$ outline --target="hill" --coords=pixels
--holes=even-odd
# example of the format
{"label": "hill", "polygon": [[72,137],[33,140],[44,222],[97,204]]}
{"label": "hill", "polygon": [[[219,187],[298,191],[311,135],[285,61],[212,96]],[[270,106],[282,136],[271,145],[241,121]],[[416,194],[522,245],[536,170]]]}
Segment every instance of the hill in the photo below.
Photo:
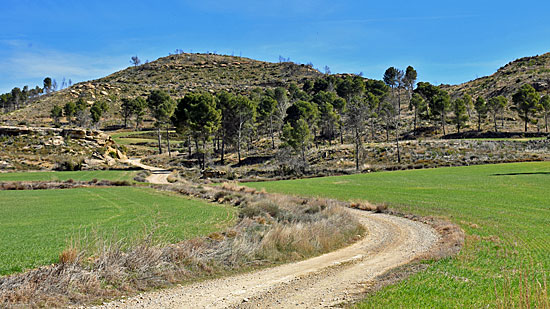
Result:
{"label": "hill", "polygon": [[208,91],[213,92],[224,90],[239,93],[247,92],[256,87],[265,88],[272,88],[285,85],[291,82],[302,84],[305,80],[322,76],[320,72],[307,65],[289,62],[275,63],[254,60],[248,58],[222,55],[181,53],[161,58],[157,60],[134,67],[130,67],[100,79],[79,83],[65,89],[42,96],[31,102],[24,108],[2,116],[1,120],[8,124],[18,124],[22,122],[31,125],[39,125],[47,123],[51,123],[50,112],[54,105],[62,105],[69,101],[82,98],[90,105],[99,100],[103,100],[109,103],[109,111],[103,124],[108,125],[119,124],[117,113],[121,98],[145,95],[154,89],[162,89],[168,92],[174,97],[180,97],[191,91]]}
{"label": "hill", "polygon": [[488,98],[496,96],[503,95],[509,98],[524,84],[530,84],[539,92],[547,93],[550,89],[550,52],[546,54],[521,58],[511,62],[502,67],[495,73],[490,76],[480,78],[464,83],[446,87],[455,97],[467,93],[474,97],[481,96]]}

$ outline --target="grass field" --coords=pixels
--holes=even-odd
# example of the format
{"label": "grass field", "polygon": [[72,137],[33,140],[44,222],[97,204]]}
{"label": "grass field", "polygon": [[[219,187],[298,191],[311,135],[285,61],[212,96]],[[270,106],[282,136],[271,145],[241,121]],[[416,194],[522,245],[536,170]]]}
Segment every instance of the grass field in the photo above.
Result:
{"label": "grass field", "polygon": [[[157,138],[152,138],[149,136],[144,136],[144,138],[133,137],[136,135],[150,135],[151,133],[156,134],[156,131],[130,131],[126,132],[120,132],[112,134],[111,136],[116,143],[122,145],[132,145],[142,143],[158,143]],[[169,141],[174,144],[183,142],[180,140],[174,139]],[[161,136],[162,140],[162,143],[165,143],[165,137],[166,132],[164,131]],[[173,131],[170,132],[173,133]]]}
{"label": "grass field", "polygon": [[96,171],[74,171],[52,172],[24,172],[0,173],[0,182],[5,181],[65,181],[69,179],[72,179],[76,181],[89,181],[93,179],[104,180],[111,180],[113,181],[118,180],[133,181],[138,171],[128,171],[106,170],[98,170]]}
{"label": "grass field", "polygon": [[202,201],[192,200],[170,193],[162,192],[147,188],[122,187],[110,188],[86,188],[58,190],[12,191],[0,191],[0,276],[21,271],[26,269],[57,262],[60,252],[68,246],[71,239],[80,239],[85,235],[91,236],[96,233],[107,238],[123,239],[130,242],[143,236],[157,226],[154,240],[162,243],[173,242],[199,235],[204,235],[223,228],[231,224],[235,218],[236,210],[230,207],[208,204]]}
{"label": "grass field", "polygon": [[150,142],[155,140],[148,139],[142,138],[144,139],[138,138],[126,138],[128,137],[126,136],[143,134],[150,133],[149,131],[130,131],[126,132],[120,132],[112,134],[111,136],[116,143],[122,145],[129,145],[137,143]]}
{"label": "grass field", "polygon": [[[434,262],[428,270],[415,275],[403,282],[386,288],[361,302],[358,307],[424,307],[433,308],[460,307],[477,308],[504,305],[509,301],[517,304],[521,295],[523,301],[532,305],[541,304],[537,297],[543,297],[545,277],[547,283],[546,298],[549,294],[550,280],[550,162],[506,164],[389,172],[298,180],[246,184],[251,187],[264,188],[268,191],[307,196],[320,196],[347,200],[362,199],[377,203],[385,203],[403,212],[444,217],[460,225],[467,233],[466,245],[457,257]],[[524,295],[530,295],[528,301]]]}

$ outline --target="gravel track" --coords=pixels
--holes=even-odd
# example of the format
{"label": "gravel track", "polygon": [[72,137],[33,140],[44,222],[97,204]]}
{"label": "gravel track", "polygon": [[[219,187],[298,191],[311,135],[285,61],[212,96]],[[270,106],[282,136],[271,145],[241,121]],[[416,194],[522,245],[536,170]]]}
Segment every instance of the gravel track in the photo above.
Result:
{"label": "gravel track", "polygon": [[115,301],[95,308],[291,308],[313,308],[338,306],[344,303],[356,300],[361,297],[361,292],[372,284],[375,278],[389,270],[407,263],[426,252],[437,243],[439,236],[432,228],[425,224],[394,216],[379,214],[352,209],[348,209],[367,228],[367,236],[354,244],[336,251],[303,261],[279,266],[254,272],[186,285],[160,291],[145,293],[132,298]]}
{"label": "gravel track", "polygon": [[168,179],[167,181],[169,174],[170,176],[171,171],[156,167],[149,166],[142,163],[141,164],[141,159],[128,159],[128,160],[124,162],[127,162],[137,167],[139,167],[145,170],[149,170],[152,174],[145,179],[150,183],[157,184],[169,184]]}

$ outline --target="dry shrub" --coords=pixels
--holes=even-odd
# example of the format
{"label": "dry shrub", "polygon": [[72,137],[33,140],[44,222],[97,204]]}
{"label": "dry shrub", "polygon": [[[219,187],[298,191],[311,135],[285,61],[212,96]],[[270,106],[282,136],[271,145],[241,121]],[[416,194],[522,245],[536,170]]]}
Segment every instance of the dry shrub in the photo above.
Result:
{"label": "dry shrub", "polygon": [[77,249],[73,247],[71,247],[62,251],[62,252],[59,257],[59,262],[63,264],[74,263],[77,261],[78,253]]}
{"label": "dry shrub", "polygon": [[175,183],[179,181],[179,173],[176,171],[172,171],[167,177],[167,181],[170,183]]}
{"label": "dry shrub", "polygon": [[115,180],[116,181],[107,180],[103,180],[99,181],[96,179],[89,181],[75,181],[70,179],[63,182],[55,181],[31,181],[9,182],[0,182],[0,190],[39,190],[60,189],[79,188],[83,187],[98,186],[129,186],[132,184],[127,181]]}
{"label": "dry shrub", "polygon": [[369,211],[373,211],[378,213],[382,213],[386,211],[388,208],[386,204],[378,204],[374,205],[367,201],[359,200],[355,200],[357,201],[352,201],[350,204],[350,208],[352,208]]}

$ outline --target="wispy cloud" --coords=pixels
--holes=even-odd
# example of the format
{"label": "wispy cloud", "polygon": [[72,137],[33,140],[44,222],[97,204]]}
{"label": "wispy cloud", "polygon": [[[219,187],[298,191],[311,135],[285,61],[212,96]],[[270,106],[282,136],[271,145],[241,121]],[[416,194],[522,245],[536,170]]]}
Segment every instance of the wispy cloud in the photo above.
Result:
{"label": "wispy cloud", "polygon": [[391,17],[376,18],[354,19],[343,19],[325,20],[314,22],[312,23],[333,24],[351,24],[374,23],[402,22],[432,21],[451,20],[476,18],[480,15],[439,15],[437,16],[413,16]]}
{"label": "wispy cloud", "polygon": [[0,77],[0,91],[4,92],[16,86],[21,87],[20,83],[30,84],[29,85],[37,84],[46,76],[50,76],[57,79],[70,78],[75,82],[100,77],[113,72],[121,67],[121,60],[116,58],[86,55],[82,54],[65,52],[51,49],[33,47],[31,43],[20,40],[2,40],[0,43],[4,50],[0,53],[0,66],[2,73],[2,77]]}

